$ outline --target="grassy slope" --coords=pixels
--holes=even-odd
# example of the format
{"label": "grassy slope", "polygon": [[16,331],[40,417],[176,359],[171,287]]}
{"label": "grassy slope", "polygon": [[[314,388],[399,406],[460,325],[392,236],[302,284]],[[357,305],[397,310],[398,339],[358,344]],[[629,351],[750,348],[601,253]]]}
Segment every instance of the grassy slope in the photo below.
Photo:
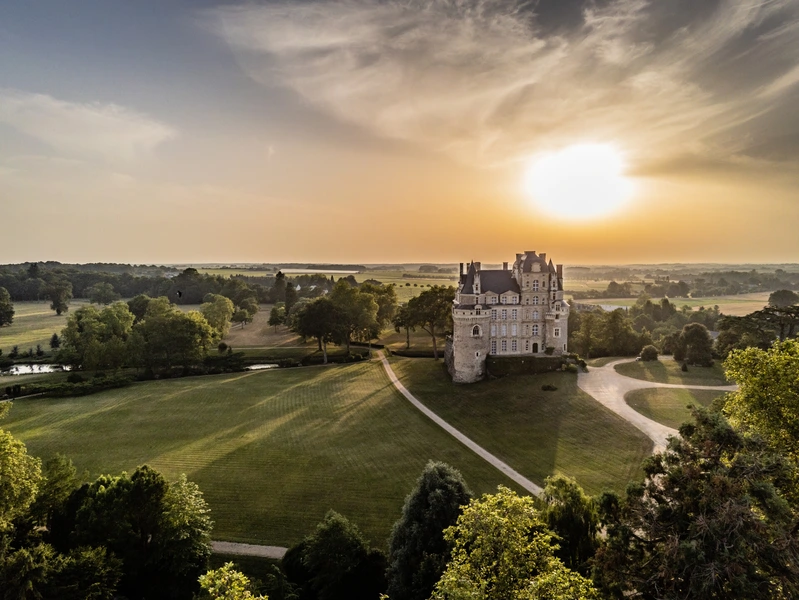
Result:
{"label": "grassy slope", "polygon": [[615,367],[616,371],[623,375],[649,381],[673,384],[702,385],[729,385],[724,375],[724,371],[720,363],[716,362],[713,367],[700,367],[690,366],[687,372],[681,371],[681,364],[668,357],[663,357],[659,361],[640,361],[621,364]]}
{"label": "grassy slope", "polygon": [[[16,344],[21,352],[40,344],[46,352],[50,352],[49,343],[52,333],[60,333],[65,326],[69,312],[63,314],[59,317],[50,307],[49,300],[40,302],[18,302],[14,303],[15,314],[13,324],[0,328],[0,347],[6,355]],[[74,310],[88,303],[81,300],[73,300],[70,304],[70,310]]]}
{"label": "grassy slope", "polygon": [[691,411],[686,407],[690,405],[707,407],[724,392],[710,390],[654,388],[650,389],[636,390],[627,394],[625,400],[629,406],[645,416],[665,425],[676,429],[683,423],[691,420]]}
{"label": "grassy slope", "polygon": [[[560,373],[532,376],[510,377],[468,385],[455,385],[446,377],[441,363],[428,359],[407,359],[393,358],[392,363],[394,370],[409,390],[439,415],[532,480],[541,484],[549,474],[562,473],[575,477],[589,493],[595,494],[605,489],[623,490],[628,482],[641,477],[640,463],[651,452],[652,444],[643,434],[603,407],[576,387],[576,375]],[[557,392],[542,392],[541,385],[551,382],[559,388]]]}
{"label": "grassy slope", "polygon": [[150,382],[79,398],[17,401],[4,425],[27,444],[30,452],[45,459],[58,451],[71,457],[80,470],[87,469],[92,477],[102,473],[117,473],[147,463],[173,478],[184,472],[201,487],[214,513],[216,539],[289,546],[303,538],[331,507],[354,520],[376,545],[382,545],[401,510],[403,501],[428,459],[442,460],[460,469],[476,493],[491,491],[500,483],[516,488],[502,475],[419,414],[394,390],[378,362],[338,367],[283,370]]}
{"label": "grassy slope", "polygon": [[[729,315],[742,316],[761,309],[767,304],[770,292],[755,292],[757,293],[697,298],[674,298],[670,300],[678,307],[686,305],[694,309],[704,306],[708,308],[718,305],[722,313]],[[616,299],[604,298],[602,299],[591,299],[579,300],[580,303],[620,306],[633,306],[638,298],[620,298]],[[570,287],[568,282],[565,287]]]}

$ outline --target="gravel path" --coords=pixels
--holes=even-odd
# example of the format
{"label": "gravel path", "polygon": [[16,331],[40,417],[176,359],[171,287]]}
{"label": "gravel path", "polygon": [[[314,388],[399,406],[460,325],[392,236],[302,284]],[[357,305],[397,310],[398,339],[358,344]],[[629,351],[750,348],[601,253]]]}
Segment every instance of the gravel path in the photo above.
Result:
{"label": "gravel path", "polygon": [[233,555],[240,555],[253,556],[276,559],[282,559],[288,548],[273,546],[267,546],[239,543],[214,541],[212,544],[212,550],[217,553]]}
{"label": "gravel path", "polygon": [[414,397],[397,378],[383,352],[378,354],[392,383],[409,402],[435,423],[475,453],[509,477],[529,492],[535,495],[540,495],[543,489],[513,469],[508,465],[449,424]]}
{"label": "gravel path", "polygon": [[668,437],[677,435],[677,430],[668,427],[646,417],[636,411],[627,404],[624,399],[627,393],[634,390],[652,388],[701,389],[727,391],[733,391],[737,389],[736,385],[724,386],[716,386],[669,384],[646,381],[622,375],[615,370],[615,365],[631,361],[631,359],[622,359],[609,363],[602,367],[591,367],[588,373],[579,373],[578,378],[578,387],[590,395],[599,402],[626,420],[647,435],[655,444],[654,452],[665,450]]}

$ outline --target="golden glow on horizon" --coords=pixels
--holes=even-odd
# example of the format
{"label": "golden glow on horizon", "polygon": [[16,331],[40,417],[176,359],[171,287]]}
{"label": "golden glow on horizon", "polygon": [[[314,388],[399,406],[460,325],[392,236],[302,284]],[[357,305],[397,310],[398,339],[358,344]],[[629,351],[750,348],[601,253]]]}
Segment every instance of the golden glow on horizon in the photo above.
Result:
{"label": "golden glow on horizon", "polygon": [[621,155],[613,146],[604,144],[580,144],[567,147],[562,150],[541,155],[532,161],[525,174],[525,190],[540,208],[555,216],[568,219],[585,220],[606,216],[616,211],[632,197],[634,183],[624,176],[625,164]]}

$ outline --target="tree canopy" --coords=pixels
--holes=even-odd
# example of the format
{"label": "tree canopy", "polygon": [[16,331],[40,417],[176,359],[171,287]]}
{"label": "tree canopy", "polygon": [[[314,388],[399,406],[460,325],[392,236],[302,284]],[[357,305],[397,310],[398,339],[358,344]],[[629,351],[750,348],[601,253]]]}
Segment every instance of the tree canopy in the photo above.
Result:
{"label": "tree canopy", "polygon": [[435,285],[408,301],[408,309],[411,325],[421,327],[431,336],[433,345],[434,358],[438,360],[437,338],[444,334],[452,329],[452,307],[455,296],[455,289],[450,286],[441,286]]}
{"label": "tree canopy", "polygon": [[13,322],[13,318],[15,313],[11,297],[6,288],[0,286],[0,326],[9,325]]}

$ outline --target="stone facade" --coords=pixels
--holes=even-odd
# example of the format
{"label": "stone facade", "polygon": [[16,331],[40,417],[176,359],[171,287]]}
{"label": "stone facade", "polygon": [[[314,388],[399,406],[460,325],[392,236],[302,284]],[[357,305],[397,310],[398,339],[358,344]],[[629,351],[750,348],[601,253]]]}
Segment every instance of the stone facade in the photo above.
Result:
{"label": "stone facade", "polygon": [[502,269],[483,270],[480,262],[472,262],[466,267],[461,263],[458,289],[453,307],[453,335],[446,349],[446,361],[454,381],[461,383],[476,382],[485,376],[487,355],[508,356],[545,356],[548,352],[555,355],[567,352],[568,322],[569,306],[563,298],[563,267],[545,259],[547,254],[528,251],[517,255],[511,269],[505,262]]}

